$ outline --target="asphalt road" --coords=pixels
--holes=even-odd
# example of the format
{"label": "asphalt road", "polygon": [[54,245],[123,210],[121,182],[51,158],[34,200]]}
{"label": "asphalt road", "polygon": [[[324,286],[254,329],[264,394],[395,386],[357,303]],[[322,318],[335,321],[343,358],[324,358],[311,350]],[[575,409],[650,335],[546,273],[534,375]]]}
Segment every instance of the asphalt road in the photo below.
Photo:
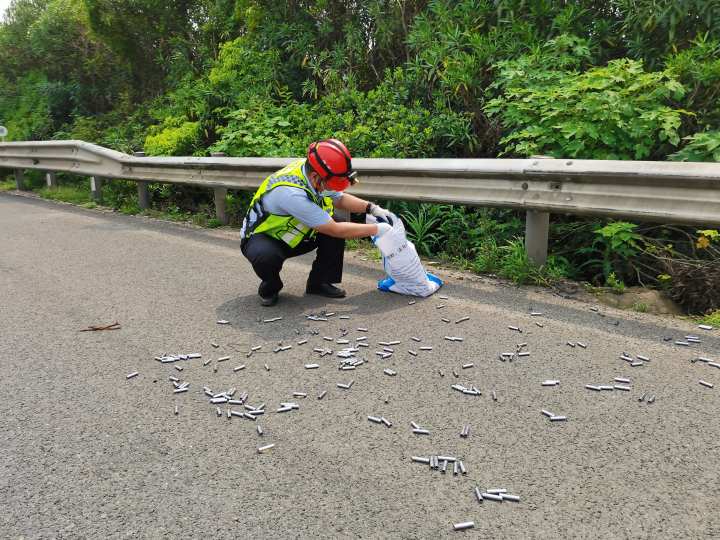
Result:
{"label": "asphalt road", "polygon": [[[689,322],[600,308],[540,291],[440,272],[448,282],[437,296],[409,305],[407,298],[378,292],[379,264],[348,255],[344,284],[349,294],[344,301],[330,301],[302,295],[310,258],[289,261],[283,273],[286,285],[277,308],[260,308],[255,297],[257,280],[239,251],[234,233],[209,232],[150,220],[81,209],[4,194],[0,198],[0,524],[2,538],[309,538],[432,538],[450,536],[513,538],[707,538],[720,536],[718,457],[720,450],[720,370],[689,360],[703,355],[720,361],[720,332],[699,330]],[[235,386],[254,406],[266,401],[266,413],[257,420],[219,417],[203,392],[203,385],[217,393]],[[358,353],[368,361],[353,371],[339,371],[336,355],[319,358],[313,347],[343,348],[322,338],[339,338],[345,327],[349,341],[366,335],[371,346]],[[467,476],[433,471],[409,458],[433,454],[459,456],[467,467]],[[521,502],[476,502],[473,488],[505,488]],[[612,384],[614,376],[631,378],[632,392],[585,390],[584,384]],[[183,372],[153,359],[163,353],[196,353],[203,358],[178,362]],[[527,341],[529,356],[502,363],[497,355]],[[401,341],[391,359],[378,359],[379,341]],[[649,356],[651,362],[634,368],[618,357],[623,352]],[[672,343],[688,333],[701,334],[702,344],[683,348]],[[117,331],[78,332],[84,327],[117,321],[123,326]],[[189,392],[174,395],[170,375],[191,383]],[[480,388],[482,396],[465,395],[449,388],[456,383]],[[326,322],[309,321],[306,316],[326,310],[338,313]],[[300,410],[275,414],[280,401],[297,401]],[[453,522],[475,521],[473,530],[453,533]],[[540,409],[569,417],[566,422],[549,422]],[[367,415],[385,416],[393,427],[369,423]],[[413,435],[411,420],[430,431],[430,435]],[[657,397],[653,404],[637,401],[644,392]],[[541,387],[544,379],[560,379],[559,387]],[[588,349],[567,346],[566,341],[584,341]],[[272,353],[280,340],[293,349]],[[274,449],[258,455],[257,447],[273,443]],[[247,359],[245,353],[256,344],[264,347]],[[712,390],[699,385],[700,378],[717,384]],[[471,426],[468,439],[458,435],[465,424]],[[462,343],[443,340],[446,335],[463,337]],[[278,316],[283,320],[264,324],[261,318]],[[308,362],[321,363],[320,369],[305,370]],[[382,374],[387,366],[398,373],[393,377]],[[349,391],[335,385],[355,381]],[[293,398],[293,392],[307,392],[308,398]]]}

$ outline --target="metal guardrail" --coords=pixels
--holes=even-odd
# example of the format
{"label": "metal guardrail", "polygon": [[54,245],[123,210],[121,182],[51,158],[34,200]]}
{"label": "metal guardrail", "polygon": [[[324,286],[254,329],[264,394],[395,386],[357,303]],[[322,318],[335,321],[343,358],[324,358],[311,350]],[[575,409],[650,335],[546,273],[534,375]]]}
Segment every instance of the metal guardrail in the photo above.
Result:
{"label": "metal guardrail", "polygon": [[[720,163],[696,163],[578,160],[537,158],[523,159],[370,159],[356,158],[352,163],[359,173],[360,183],[350,189],[353,194],[370,199],[397,199],[426,202],[527,209],[526,245],[531,258],[542,263],[546,257],[549,213],[591,215],[647,221],[714,226],[720,225]],[[224,203],[227,190],[253,190],[267,176],[295,158],[159,157],[132,156],[81,141],[0,142],[0,168],[15,168],[18,188],[22,189],[22,170],[36,169],[48,172],[48,185],[55,185],[54,173],[59,171],[91,177],[93,195],[100,198],[103,179],[114,178],[138,181],[141,207],[148,207],[147,182],[177,183],[214,188],[218,219],[226,221]]]}

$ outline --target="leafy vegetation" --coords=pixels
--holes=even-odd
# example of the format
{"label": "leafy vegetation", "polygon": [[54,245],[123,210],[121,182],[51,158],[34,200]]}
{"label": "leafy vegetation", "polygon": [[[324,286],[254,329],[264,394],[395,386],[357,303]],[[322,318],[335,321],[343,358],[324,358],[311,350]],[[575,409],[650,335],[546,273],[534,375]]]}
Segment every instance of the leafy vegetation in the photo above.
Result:
{"label": "leafy vegetation", "polygon": [[541,154],[556,157],[578,157],[596,159],[641,159],[657,158],[667,154],[668,147],[678,146],[682,110],[671,107],[671,102],[682,98],[685,91],[679,82],[663,72],[645,72],[641,62],[627,59],[614,60],[602,67],[594,67],[580,74],[574,71],[557,70],[547,73],[540,68],[553,58],[540,55],[500,63],[496,86],[502,90],[502,94],[488,103],[485,110],[491,115],[498,115],[509,132],[500,141],[506,148],[504,153],[519,156]]}
{"label": "leafy vegetation", "polygon": [[3,191],[7,191],[14,190],[16,186],[15,187],[15,182],[10,180],[3,180],[5,181],[0,181],[0,192]]}
{"label": "leafy vegetation", "polygon": [[716,328],[720,327],[720,310],[717,310],[708,314],[699,320],[701,324],[711,325]]}
{"label": "leafy vegetation", "polygon": [[[79,138],[128,153],[143,151],[150,155],[203,155],[219,151],[234,156],[302,156],[311,140],[332,135],[345,140],[356,156],[412,158],[451,157],[525,157],[535,154],[582,159],[634,159],[720,162],[720,4],[715,0],[625,0],[558,2],[539,0],[294,0],[187,0],[167,2],[152,0],[13,0],[0,27],[0,124],[8,127],[11,140]],[[524,216],[517,211],[392,202],[422,254],[520,282],[547,283],[569,277],[618,291],[637,284],[662,288],[692,311],[718,310],[720,300],[702,289],[718,290],[719,241],[712,230],[553,216],[550,259],[542,269],[530,264],[523,250]],[[210,191],[158,183],[150,186],[152,213],[215,227]],[[59,190],[46,190],[40,174],[28,174],[27,182],[45,196],[92,205],[86,180],[61,175]],[[127,214],[140,213],[134,183],[113,180],[105,187],[103,205]],[[232,225],[240,223],[249,194],[229,194],[227,204]],[[13,189],[11,178],[0,189]]]}
{"label": "leafy vegetation", "polygon": [[708,162],[720,162],[720,131],[708,131],[710,132],[698,133],[686,138],[690,142],[681,150],[671,155],[670,158],[679,161]]}
{"label": "leafy vegetation", "polygon": [[56,188],[43,188],[39,190],[40,196],[47,199],[78,204],[88,203],[90,199],[90,188],[82,189],[76,186],[59,186]]}

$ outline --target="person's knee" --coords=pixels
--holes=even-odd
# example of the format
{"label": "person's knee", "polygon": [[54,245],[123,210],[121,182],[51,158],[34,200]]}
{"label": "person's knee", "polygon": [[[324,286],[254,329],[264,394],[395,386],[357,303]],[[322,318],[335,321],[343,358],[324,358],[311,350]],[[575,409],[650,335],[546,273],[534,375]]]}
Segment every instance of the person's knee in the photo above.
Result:
{"label": "person's knee", "polygon": [[281,250],[269,239],[258,237],[253,237],[248,240],[243,253],[245,256],[254,267],[259,266],[271,268],[276,267],[281,267],[285,258]]}
{"label": "person's knee", "polygon": [[282,268],[285,259],[281,254],[271,250],[261,250],[254,254],[254,257],[250,260],[254,268],[267,272],[275,272],[279,273]]}

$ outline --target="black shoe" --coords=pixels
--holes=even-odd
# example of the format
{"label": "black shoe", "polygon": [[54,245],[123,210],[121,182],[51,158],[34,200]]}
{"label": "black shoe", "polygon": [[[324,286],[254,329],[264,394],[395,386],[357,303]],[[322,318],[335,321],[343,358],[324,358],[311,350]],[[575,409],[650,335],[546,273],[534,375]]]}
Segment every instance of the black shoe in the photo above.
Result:
{"label": "black shoe", "polygon": [[306,294],[312,294],[324,296],[330,298],[343,298],[346,296],[346,292],[344,289],[340,288],[328,283],[324,283],[322,284],[314,284],[316,285],[307,284],[306,290]]}
{"label": "black shoe", "polygon": [[260,296],[261,304],[261,305],[265,307],[269,307],[273,306],[277,303],[279,299],[279,295],[277,293],[273,295],[268,297],[266,297]]}

